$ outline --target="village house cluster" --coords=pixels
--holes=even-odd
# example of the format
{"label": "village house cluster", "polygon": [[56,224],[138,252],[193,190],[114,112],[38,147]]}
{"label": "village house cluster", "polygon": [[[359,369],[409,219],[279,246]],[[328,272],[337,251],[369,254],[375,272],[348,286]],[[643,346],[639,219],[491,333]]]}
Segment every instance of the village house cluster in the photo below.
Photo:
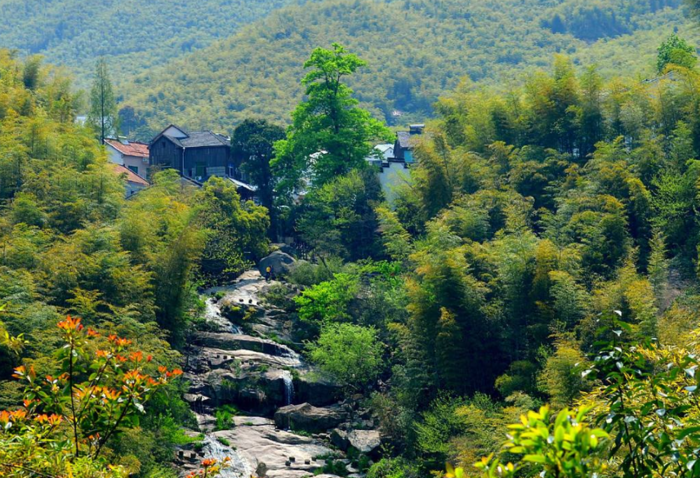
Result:
{"label": "village house cluster", "polygon": [[[153,172],[168,169],[176,169],[184,182],[199,187],[211,176],[222,177],[234,184],[242,200],[257,200],[255,186],[247,183],[239,165],[233,159],[229,137],[209,131],[190,132],[181,127],[171,124],[164,129],[147,144],[142,142],[130,141],[125,138],[107,139],[105,145],[115,172],[126,177],[126,198],[149,186],[149,178]],[[408,131],[399,131],[394,143],[379,144],[375,146],[373,154],[367,158],[368,163],[376,167],[381,186],[390,204],[394,197],[394,187],[404,181],[408,180],[411,166],[414,162],[413,152],[414,138],[424,133],[424,124],[416,124],[410,126]]]}

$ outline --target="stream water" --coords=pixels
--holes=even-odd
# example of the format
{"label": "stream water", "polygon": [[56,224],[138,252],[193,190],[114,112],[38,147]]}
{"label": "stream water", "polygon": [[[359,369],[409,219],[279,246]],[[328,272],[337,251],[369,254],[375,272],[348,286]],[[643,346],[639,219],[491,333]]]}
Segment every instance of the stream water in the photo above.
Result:
{"label": "stream water", "polygon": [[[211,297],[206,299],[205,304],[205,310],[204,317],[209,321],[219,324],[230,322],[222,316],[220,307],[216,298]],[[230,329],[231,333],[238,335],[242,333],[241,329],[237,325],[230,323]]]}
{"label": "stream water", "polygon": [[292,374],[288,371],[283,371],[282,378],[284,382],[285,390],[285,405],[290,405],[293,403],[294,395],[294,387]]}

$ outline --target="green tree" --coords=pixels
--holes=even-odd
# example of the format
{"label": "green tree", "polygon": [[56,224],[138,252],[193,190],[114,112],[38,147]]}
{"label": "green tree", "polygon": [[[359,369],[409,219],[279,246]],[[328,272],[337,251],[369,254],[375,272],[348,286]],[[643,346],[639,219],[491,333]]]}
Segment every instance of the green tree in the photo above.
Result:
{"label": "green tree", "polygon": [[298,228],[305,242],[310,245],[314,253],[322,257],[337,256],[350,260],[357,260],[374,256],[380,250],[377,246],[377,238],[378,219],[374,209],[383,198],[380,184],[374,171],[370,169],[360,171],[352,171],[345,175],[336,178],[324,185],[311,191],[305,199],[299,213]]}
{"label": "green tree", "polygon": [[268,242],[265,238],[269,225],[269,220],[266,208],[254,205],[252,201],[242,204],[234,185],[228,181],[213,175],[194,196],[196,224],[206,232],[207,238],[200,262],[200,269],[207,281],[229,281],[267,253],[268,249]]}
{"label": "green tree", "polygon": [[93,83],[90,95],[90,107],[88,117],[88,122],[95,131],[101,143],[104,143],[105,138],[111,136],[116,135],[118,128],[118,115],[115,96],[109,74],[106,60],[100,59],[97,64]]}
{"label": "green tree", "polygon": [[381,372],[383,363],[383,346],[378,338],[376,329],[372,327],[365,327],[344,323],[335,323],[325,326],[322,330],[317,342],[306,344],[310,359],[324,371],[332,376],[349,389],[358,391],[363,390],[374,382]]}
{"label": "green tree", "polygon": [[690,69],[694,68],[697,63],[697,58],[694,47],[689,44],[686,40],[679,37],[674,33],[662,43],[658,49],[657,64],[656,63],[657,73],[663,74],[669,65],[675,65]]}
{"label": "green tree", "polygon": [[262,119],[246,119],[234,129],[231,141],[234,161],[238,164],[245,180],[257,187],[261,205],[267,208],[269,212],[271,224],[270,232],[273,237],[278,234],[274,201],[275,178],[272,173],[270,164],[274,157],[274,143],[285,138],[284,128]]}
{"label": "green tree", "polygon": [[297,107],[292,114],[292,124],[287,131],[287,138],[276,143],[275,148],[277,155],[273,166],[282,179],[279,188],[283,191],[292,191],[298,189],[305,174],[310,174],[312,185],[319,187],[352,170],[365,167],[365,160],[373,150],[372,140],[390,137],[390,132],[381,122],[375,119],[365,110],[358,107],[358,101],[352,97],[352,90],[342,81],[367,64],[355,55],[347,52],[341,45],[334,43],[332,49],[316,48],[303,66],[312,70],[301,80],[308,98]]}

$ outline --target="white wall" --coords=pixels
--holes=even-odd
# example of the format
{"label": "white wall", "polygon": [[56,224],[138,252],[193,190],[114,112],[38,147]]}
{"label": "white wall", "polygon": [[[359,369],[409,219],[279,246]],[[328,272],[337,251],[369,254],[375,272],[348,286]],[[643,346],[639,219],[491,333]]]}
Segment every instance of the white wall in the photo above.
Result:
{"label": "white wall", "polygon": [[106,148],[109,156],[109,160],[113,163],[121,165],[125,165],[124,164],[122,157],[122,153],[121,153],[108,143],[105,143]]}
{"label": "white wall", "polygon": [[392,206],[396,196],[394,189],[398,186],[407,182],[410,181],[410,168],[406,168],[404,163],[400,162],[389,162],[388,165],[384,166],[378,175],[382,190],[388,203]]}

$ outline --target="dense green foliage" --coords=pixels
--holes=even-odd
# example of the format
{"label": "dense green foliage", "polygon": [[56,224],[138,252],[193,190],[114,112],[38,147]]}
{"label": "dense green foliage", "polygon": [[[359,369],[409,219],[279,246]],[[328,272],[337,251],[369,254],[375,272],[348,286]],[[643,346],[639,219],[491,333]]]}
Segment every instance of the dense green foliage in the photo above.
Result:
{"label": "dense green foliage", "polygon": [[[209,270],[203,256],[212,259],[223,271],[243,269],[245,260],[254,259],[266,251],[267,212],[261,207],[241,204],[235,189],[213,181],[197,192],[183,185],[176,172],[168,171],[155,175],[153,186],[126,201],[124,180],[114,173],[92,129],[75,125],[76,99],[66,78],[31,59],[23,64],[6,50],[0,50],[0,287],[0,403],[10,410],[21,404],[22,394],[11,377],[13,368],[22,364],[42,377],[54,373],[63,391],[64,375],[56,365],[66,362],[61,329],[54,326],[69,313],[81,318],[84,325],[106,336],[117,333],[163,366],[174,366],[181,358],[175,347],[183,344],[188,322],[197,308],[194,281]],[[139,412],[129,411],[129,421],[119,422],[120,433],[103,433],[97,442],[109,463],[124,465],[124,472],[140,476],[173,476],[170,466],[174,445],[188,442],[179,427],[192,421],[179,385],[169,384],[158,389]],[[40,440],[34,450],[46,450],[48,458],[37,457],[42,464],[53,456],[59,459],[53,428],[34,436],[29,423],[26,437]],[[76,463],[80,457],[61,453],[60,458],[75,467],[75,476],[108,476],[88,473],[89,463]],[[76,370],[76,380],[94,374]],[[6,455],[10,462],[27,455]],[[78,439],[94,442],[87,432]],[[101,430],[86,422],[86,429]],[[117,412],[124,406],[114,402]],[[89,416],[98,420],[99,411]]]}
{"label": "dense green foliage", "polygon": [[121,82],[146,69],[210,45],[215,40],[229,36],[241,26],[263,17],[271,11],[289,3],[283,0],[268,0],[257,2],[222,0],[200,1],[157,1],[143,2],[135,0],[122,1],[110,0],[45,0],[29,3],[19,0],[1,0],[0,5],[0,43],[3,47],[19,49],[23,53],[44,55],[53,63],[67,66],[79,74],[82,85],[87,85],[97,59],[106,56],[114,67],[115,80]]}
{"label": "dense green foliage", "polygon": [[284,129],[280,126],[270,123],[265,120],[246,119],[234,129],[231,140],[233,160],[240,165],[240,172],[243,178],[257,189],[257,196],[262,206],[268,209],[271,224],[270,231],[275,233],[278,229],[275,214],[275,188],[280,179],[272,171],[271,163],[274,158],[274,143],[285,138]]}
{"label": "dense green foliage", "polygon": [[[696,41],[697,35],[685,20],[676,2],[601,2],[590,7],[590,18],[579,15],[578,5],[588,10],[590,2],[523,0],[445,0],[441,1],[401,0],[382,2],[363,0],[327,0],[322,2],[284,8],[227,39],[206,49],[134,78],[133,84],[124,87],[124,104],[133,107],[139,117],[147,120],[153,131],[171,122],[197,127],[226,129],[250,116],[289,122],[289,113],[302,97],[303,89],[298,84],[308,52],[319,46],[327,48],[334,42],[339,42],[368,61],[368,66],[349,82],[361,104],[375,116],[394,124],[418,121],[431,114],[431,105],[443,91],[454,88],[464,76],[490,83],[521,83],[524,74],[548,66],[553,54],[559,52],[569,54],[582,64],[599,63],[604,74],[615,75],[622,73],[653,75],[652,60],[661,41],[679,27],[683,36]],[[582,19],[573,33],[555,33],[547,24],[561,8],[572,21]],[[625,25],[623,29],[597,22],[596,8]],[[590,43],[575,36],[578,30],[590,31],[593,22],[600,41]],[[400,117],[392,116],[395,110],[405,113]]]}
{"label": "dense green foliage", "polygon": [[376,379],[381,372],[382,358],[382,347],[377,338],[376,329],[345,323],[333,323],[323,328],[317,341],[308,345],[309,358],[323,370],[351,390],[361,390]]}
{"label": "dense green foliage", "polygon": [[313,51],[309,60],[304,63],[304,69],[310,69],[301,82],[305,89],[306,98],[292,113],[292,123],[288,129],[286,138],[275,144],[276,159],[273,164],[280,182],[277,187],[283,197],[308,187],[320,187],[353,170],[362,169],[366,164],[365,160],[372,151],[373,145],[370,141],[387,140],[391,137],[388,129],[365,110],[357,106],[358,102],[352,95],[352,91],[344,81],[367,64],[354,54],[346,52],[341,45],[334,43],[331,49],[318,48]]}
{"label": "dense green foliage", "polygon": [[[448,476],[589,477],[695,477],[700,474],[697,388],[700,254],[700,79],[692,46],[663,27],[679,16],[677,2],[603,2],[505,0],[481,2],[402,0],[389,3],[340,0],[289,8],[223,42],[135,82],[133,121],[177,121],[229,127],[250,113],[273,117],[300,98],[286,133],[262,120],[243,121],[234,134],[233,153],[263,192],[277,230],[305,260],[290,266],[285,283],[271,287],[266,300],[286,308],[292,345],[304,343],[305,357],[355,395],[345,404],[371,408],[385,443],[369,477],[421,478],[448,468]],[[8,381],[15,365],[16,375],[52,373],[57,356],[73,371],[53,325],[68,313],[82,317],[58,323],[91,336],[110,329],[168,365],[176,363],[196,308],[196,285],[229,281],[267,252],[270,216],[265,207],[242,202],[231,183],[214,177],[200,188],[186,187],[173,169],[155,174],[152,186],[126,201],[122,182],[107,168],[106,155],[89,130],[73,123],[79,104],[67,80],[32,57],[23,62],[0,50],[0,378],[0,401],[12,408],[21,402],[17,387]],[[107,458],[137,476],[172,476],[167,464],[180,424],[190,420],[176,386],[168,385],[149,397],[147,420],[97,439]],[[389,118],[393,109],[425,113],[439,92],[455,86],[434,104],[435,117],[415,145],[409,180],[396,189],[393,204],[386,204],[375,171],[364,162],[374,140],[385,139],[386,127],[360,106],[370,104],[375,117]],[[467,73],[478,81],[528,70],[517,82],[497,87],[458,78]],[[602,76],[611,69],[636,68],[657,76],[650,80]],[[319,47],[330,38],[348,38],[351,49],[367,54],[368,63],[334,43],[331,50]],[[218,410],[217,427],[231,427],[231,409]],[[636,41],[649,49],[633,58],[622,46]],[[580,59],[604,58],[611,49],[619,53],[596,67]],[[304,90],[279,88],[301,78]],[[286,69],[309,51],[310,60]],[[531,71],[546,60],[550,71]],[[159,91],[146,88],[155,77]],[[398,56],[397,44],[410,51]]]}
{"label": "dense green foliage", "polygon": [[[698,225],[697,206],[699,128],[696,115],[698,77],[692,62],[664,53],[672,38],[657,52],[668,74],[654,81],[626,79],[604,80],[595,67],[577,72],[569,58],[557,56],[549,73],[539,72],[507,93],[466,82],[436,103],[437,117],[415,149],[411,183],[399,187],[393,209],[374,199],[371,220],[379,226],[363,244],[374,244],[367,250],[339,248],[361,230],[343,227],[354,217],[345,197],[363,197],[357,171],[311,190],[296,208],[298,231],[319,262],[292,272],[289,279],[316,282],[295,300],[300,334],[338,345],[345,339],[327,333],[329,325],[373,326],[384,345],[389,366],[370,402],[397,456],[378,463],[369,476],[424,476],[448,462],[463,466],[462,476],[475,476],[472,464],[493,453],[482,465],[489,476],[509,476],[509,461],[516,476],[660,476],[671,466],[678,476],[696,476],[692,448],[697,445],[696,413],[691,405],[697,385],[694,362],[697,316]],[[502,449],[502,429],[522,413],[546,402],[557,412],[531,413],[511,436],[511,443]],[[556,440],[531,441],[545,431]],[[336,226],[324,227],[320,217],[326,214]],[[331,278],[308,271],[313,267],[331,274]]]}

